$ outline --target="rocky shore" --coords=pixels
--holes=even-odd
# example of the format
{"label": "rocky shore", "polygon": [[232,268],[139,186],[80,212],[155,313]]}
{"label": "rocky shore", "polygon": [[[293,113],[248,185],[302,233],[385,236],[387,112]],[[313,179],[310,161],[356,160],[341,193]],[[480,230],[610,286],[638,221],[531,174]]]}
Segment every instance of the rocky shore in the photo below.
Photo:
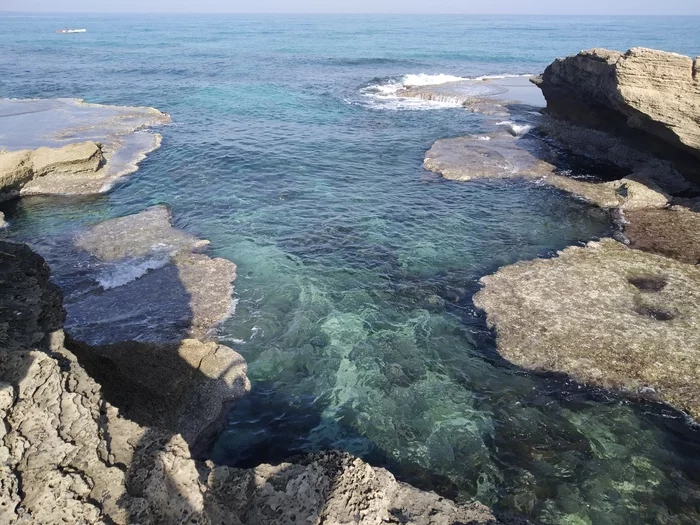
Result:
{"label": "rocky shore", "polygon": [[[62,327],[65,316],[59,289],[49,281],[49,269],[43,259],[24,245],[0,241],[0,455],[0,520],[4,523],[109,523],[126,524],[231,523],[235,524],[350,523],[486,524],[529,523],[515,518],[498,518],[481,504],[460,505],[396,481],[387,470],[375,468],[345,453],[331,452],[301,457],[276,466],[262,465],[253,469],[237,469],[194,460],[189,443],[198,411],[214,414],[223,408],[214,391],[228,387],[230,401],[246,391],[245,364],[237,353],[220,345],[187,340],[172,348],[122,345],[109,353],[110,363],[99,363],[85,353],[91,350],[66,339]],[[97,382],[90,372],[102,365],[103,373],[97,376],[132,380],[118,385],[122,395],[113,395],[115,384]],[[168,421],[164,416],[179,401],[179,412],[189,417]],[[170,404],[150,401],[156,391],[172,399]]]}
{"label": "rocky shore", "polygon": [[[235,264],[206,254],[208,243],[173,227],[169,209],[157,205],[138,213],[101,222],[58,240],[46,256],[51,264],[61,265],[73,287],[66,298],[51,280],[48,263],[26,245],[0,241],[0,515],[1,523],[232,524],[352,523],[481,524],[526,524],[528,520],[499,516],[479,503],[461,505],[397,481],[388,471],[371,466],[348,454],[334,451],[293,458],[284,463],[240,470],[204,461],[210,443],[232,405],[250,390],[245,361],[237,352],[212,340],[212,329],[231,313]],[[0,105],[0,138],[13,150],[0,152],[0,190],[4,199],[39,193],[92,193],[104,191],[118,178],[131,171],[160,137],[139,130],[169,121],[168,116],[150,108],[121,108],[92,105],[73,100],[51,101],[7,101]],[[24,125],[20,115],[34,112],[45,128]],[[58,128],[51,118],[54,111],[69,111]],[[20,137],[5,132],[10,124],[24,134]],[[64,261],[76,261],[72,270]]]}
{"label": "rocky shore", "polygon": [[481,280],[482,290],[474,297],[475,305],[486,312],[488,324],[496,330],[499,353],[514,364],[536,371],[563,373],[581,383],[626,392],[637,398],[664,402],[696,418],[700,417],[699,360],[700,280],[698,251],[700,147],[700,79],[697,59],[638,47],[625,53],[596,49],[553,62],[541,76],[533,79],[548,101],[543,115],[530,121],[532,129],[519,136],[495,130],[487,135],[439,140],[426,154],[425,167],[455,181],[488,178],[523,178],[550,185],[607,209],[620,229],[614,238],[564,250],[554,258],[517,263]]}

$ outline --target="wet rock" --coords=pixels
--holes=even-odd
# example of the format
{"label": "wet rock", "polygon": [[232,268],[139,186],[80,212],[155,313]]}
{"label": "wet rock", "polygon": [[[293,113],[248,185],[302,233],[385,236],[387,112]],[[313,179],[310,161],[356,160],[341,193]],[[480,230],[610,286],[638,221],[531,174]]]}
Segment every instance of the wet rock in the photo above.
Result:
{"label": "wet rock", "polygon": [[553,62],[535,82],[543,91],[550,113],[567,117],[586,124],[624,131],[631,128],[660,140],[675,148],[700,158],[700,79],[694,72],[694,62],[690,57],[646,48],[634,48],[624,53],[602,49],[593,49]]}
{"label": "wet rock", "polygon": [[664,255],[691,264],[700,264],[700,213],[692,211],[682,206],[675,206],[669,209],[649,210],[642,210],[626,213],[625,234],[630,242],[630,247],[649,252]]}
{"label": "wet rock", "polygon": [[161,137],[143,130],[170,122],[170,117],[153,108],[124,107],[89,104],[77,99],[20,100],[0,98],[0,199],[35,194],[89,194],[107,191],[119,178],[136,170],[139,162],[150,152],[159,147]]}
{"label": "wet rock", "polygon": [[426,154],[424,162],[426,169],[439,173],[445,178],[463,181],[484,178],[527,178],[550,185],[573,194],[603,208],[617,208],[628,210],[665,207],[670,197],[652,181],[630,176],[617,181],[595,182],[562,175],[556,165],[560,163],[559,154],[556,150],[534,137],[517,137],[501,132],[488,135],[489,140],[479,137],[462,137],[437,141]]}
{"label": "wet rock", "polygon": [[605,388],[619,389],[644,397],[661,400],[697,418],[700,414],[700,390],[698,386],[700,335],[696,326],[700,313],[700,268],[660,256],[628,248],[610,238],[584,247],[571,247],[559,253],[558,257],[518,263],[502,268],[496,274],[482,278],[483,289],[474,297],[475,304],[487,312],[488,324],[497,331],[499,352],[511,362],[532,370],[564,372],[578,381]]}
{"label": "wet rock", "polygon": [[[130,340],[145,342],[172,342],[187,338],[206,339],[214,326],[230,314],[232,307],[233,282],[236,276],[236,266],[227,260],[193,252],[205,248],[209,243],[172,227],[170,213],[164,206],[156,206],[139,213],[102,222],[75,237],[75,246],[100,260],[104,264],[98,278],[103,289],[101,293],[84,294],[67,303],[69,318],[67,329],[74,338],[95,345],[112,344]],[[115,315],[121,319],[117,326],[107,327]]]}
{"label": "wet rock", "polygon": [[0,199],[6,199],[21,195],[44,192],[40,189],[65,182],[64,192],[68,193],[85,179],[90,182],[102,177],[97,173],[104,160],[101,145],[90,141],[55,148],[41,147],[35,150],[26,150],[7,152],[0,152]]}

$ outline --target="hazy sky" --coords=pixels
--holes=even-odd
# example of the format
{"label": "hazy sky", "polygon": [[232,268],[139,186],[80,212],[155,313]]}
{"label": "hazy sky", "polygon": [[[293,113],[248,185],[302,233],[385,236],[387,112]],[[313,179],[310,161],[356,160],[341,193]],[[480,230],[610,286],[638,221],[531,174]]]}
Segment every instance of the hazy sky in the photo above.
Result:
{"label": "hazy sky", "polygon": [[686,14],[700,15],[700,0],[534,0],[528,1],[504,0],[297,0],[106,0],[0,0],[0,11],[39,12],[203,12],[306,13],[466,13],[499,14]]}

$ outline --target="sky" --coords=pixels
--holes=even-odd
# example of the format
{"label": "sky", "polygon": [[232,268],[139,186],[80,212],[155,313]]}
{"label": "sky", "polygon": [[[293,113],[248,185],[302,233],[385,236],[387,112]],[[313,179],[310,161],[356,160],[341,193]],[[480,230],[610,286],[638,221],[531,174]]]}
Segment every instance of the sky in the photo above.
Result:
{"label": "sky", "polygon": [[0,0],[0,11],[12,11],[28,13],[109,12],[147,13],[151,12],[234,13],[453,13],[476,14],[561,14],[642,15],[657,14],[680,15],[700,15],[700,0],[532,0],[528,1],[508,0],[312,0],[125,0],[112,1],[87,0]]}

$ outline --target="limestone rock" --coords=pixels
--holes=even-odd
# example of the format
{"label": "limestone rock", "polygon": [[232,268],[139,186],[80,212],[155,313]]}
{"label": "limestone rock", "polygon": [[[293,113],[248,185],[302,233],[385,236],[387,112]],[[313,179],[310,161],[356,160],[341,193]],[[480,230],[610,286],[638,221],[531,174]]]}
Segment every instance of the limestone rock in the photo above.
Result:
{"label": "limestone rock", "polygon": [[563,372],[579,381],[606,388],[618,389],[661,400],[698,418],[700,414],[700,333],[697,323],[700,318],[700,268],[660,256],[631,249],[609,238],[583,247],[571,247],[559,253],[558,257],[518,263],[502,268],[495,274],[482,278],[483,289],[474,297],[475,305],[486,311],[489,325],[496,329],[499,352],[511,362],[532,370]]}
{"label": "limestone rock", "polygon": [[35,150],[26,150],[6,152],[0,152],[0,198],[12,197],[22,193],[28,193],[31,188],[40,185],[45,181],[32,182],[40,178],[56,178],[81,174],[95,177],[104,160],[101,145],[91,141],[87,141],[54,148],[42,147]]}
{"label": "limestone rock", "polygon": [[686,56],[644,48],[634,48],[624,53],[599,49],[593,49],[553,62],[536,82],[542,90],[551,113],[564,115],[591,124],[598,124],[605,121],[620,128],[626,126],[640,130],[665,142],[676,148],[684,150],[700,158],[700,78],[697,73],[697,62]]}
{"label": "limestone rock", "polygon": [[630,247],[653,253],[664,255],[691,264],[700,264],[700,214],[682,206],[675,206],[669,209],[643,210],[625,213],[626,222],[625,233],[630,242]]}
{"label": "limestone rock", "polygon": [[559,154],[535,137],[515,137],[505,133],[491,133],[488,141],[478,137],[462,137],[437,141],[426,154],[424,162],[426,169],[439,173],[448,179],[464,181],[485,178],[525,178],[542,182],[573,194],[603,208],[619,208],[625,210],[633,210],[651,208],[662,208],[668,204],[669,196],[654,183],[637,175],[610,182],[593,182],[562,175],[556,166]]}

